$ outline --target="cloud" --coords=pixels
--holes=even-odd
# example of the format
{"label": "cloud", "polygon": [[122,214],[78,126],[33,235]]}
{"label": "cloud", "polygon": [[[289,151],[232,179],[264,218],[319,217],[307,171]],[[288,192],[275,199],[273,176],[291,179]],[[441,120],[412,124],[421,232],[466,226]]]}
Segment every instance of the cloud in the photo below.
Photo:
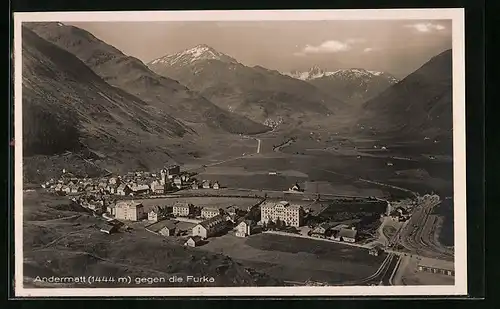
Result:
{"label": "cloud", "polygon": [[363,49],[363,52],[367,53],[377,51],[381,50],[379,49],[381,48],[374,47],[367,47]]}
{"label": "cloud", "polygon": [[362,38],[351,38],[346,40],[346,43],[351,44],[363,43],[366,42],[366,39]]}
{"label": "cloud", "polygon": [[412,28],[419,32],[426,33],[432,32],[435,31],[441,31],[446,29],[446,27],[440,24],[426,23],[415,23],[417,24],[413,24],[405,25],[405,27],[407,27]]}
{"label": "cloud", "polygon": [[299,52],[294,53],[295,56],[304,56],[307,54],[321,54],[343,52],[348,51],[352,49],[354,44],[364,43],[366,40],[362,38],[351,38],[344,41],[332,40],[325,41],[317,46],[307,44],[303,49]]}

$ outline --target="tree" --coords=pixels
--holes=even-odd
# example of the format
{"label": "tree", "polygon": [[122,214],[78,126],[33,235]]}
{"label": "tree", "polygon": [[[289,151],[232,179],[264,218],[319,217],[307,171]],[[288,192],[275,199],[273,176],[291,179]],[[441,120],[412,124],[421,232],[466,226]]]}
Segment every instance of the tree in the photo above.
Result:
{"label": "tree", "polygon": [[271,230],[275,228],[276,227],[276,223],[275,223],[271,220],[269,220],[267,224],[267,228],[271,229]]}

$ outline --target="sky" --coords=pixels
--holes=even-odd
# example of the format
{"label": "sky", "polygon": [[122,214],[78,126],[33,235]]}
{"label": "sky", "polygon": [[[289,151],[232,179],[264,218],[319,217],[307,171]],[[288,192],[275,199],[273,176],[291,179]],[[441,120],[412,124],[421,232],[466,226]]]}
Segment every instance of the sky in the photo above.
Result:
{"label": "sky", "polygon": [[431,58],[452,46],[451,20],[411,20],[333,21],[248,21],[236,22],[232,21],[216,22],[212,21],[182,22],[177,21],[159,22],[65,22],[86,30],[105,42],[114,46],[126,54],[138,58],[146,63],[162,56],[179,52],[200,44],[206,44],[248,66],[258,65],[283,72],[295,70],[306,70],[315,65],[327,70],[346,68],[359,68],[387,72],[399,78],[404,77],[417,69]]}

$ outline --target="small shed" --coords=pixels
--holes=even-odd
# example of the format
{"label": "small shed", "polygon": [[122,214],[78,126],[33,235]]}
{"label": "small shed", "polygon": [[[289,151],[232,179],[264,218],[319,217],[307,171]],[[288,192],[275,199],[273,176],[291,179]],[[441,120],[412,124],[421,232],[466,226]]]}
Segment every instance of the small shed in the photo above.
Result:
{"label": "small shed", "polygon": [[184,245],[187,246],[191,247],[195,247],[199,246],[203,244],[203,239],[199,236],[191,236],[193,237],[189,237],[189,238],[185,243]]}
{"label": "small shed", "polygon": [[353,243],[356,242],[357,234],[357,230],[353,229],[341,229],[339,232],[338,236],[342,241],[349,242]]}
{"label": "small shed", "polygon": [[108,225],[103,225],[99,227],[100,232],[107,233],[105,234],[110,234],[118,232],[120,226],[116,225],[106,224]]}

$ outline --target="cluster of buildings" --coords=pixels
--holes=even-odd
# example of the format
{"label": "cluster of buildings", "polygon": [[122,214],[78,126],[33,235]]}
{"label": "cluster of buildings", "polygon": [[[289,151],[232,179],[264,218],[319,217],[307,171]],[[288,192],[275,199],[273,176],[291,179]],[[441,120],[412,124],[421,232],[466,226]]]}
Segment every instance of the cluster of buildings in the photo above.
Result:
{"label": "cluster of buildings", "polygon": [[397,208],[390,212],[388,217],[395,221],[400,222],[404,222],[410,219],[410,214],[405,208],[401,207],[397,207]]}
{"label": "cluster of buildings", "polygon": [[358,232],[355,227],[344,224],[329,223],[323,223],[319,225],[310,232],[310,236],[321,238],[329,239],[337,241],[342,241],[347,242],[354,243],[358,240],[357,235],[358,237]]}
{"label": "cluster of buildings", "polygon": [[176,187],[180,189],[191,181],[189,175],[181,175],[180,169],[179,165],[171,165],[160,170],[160,173],[142,172],[130,172],[122,176],[113,176],[97,178],[77,178],[64,170],[59,180],[51,179],[40,186],[55,193],[64,194],[98,193],[121,196],[155,194],[164,194],[168,189]]}
{"label": "cluster of buildings", "polygon": [[105,213],[108,206],[114,205],[116,201],[108,196],[98,192],[95,193],[91,193],[86,195],[80,195],[76,197],[72,198],[72,201],[83,207],[91,210],[99,214]]}
{"label": "cluster of buildings", "polygon": [[52,179],[42,184],[41,187],[57,194],[70,195],[77,195],[93,193],[97,193],[120,196],[135,196],[162,195],[172,190],[179,190],[184,188],[199,189],[220,189],[219,181],[212,182],[208,180],[204,180],[200,182],[189,175],[181,172],[179,165],[172,165],[162,168],[159,173],[143,172],[130,172],[121,176],[113,176],[97,178],[78,178],[69,173],[64,170],[62,175],[59,180]]}
{"label": "cluster of buildings", "polygon": [[234,220],[240,211],[238,207],[232,206],[225,209],[215,207],[211,206],[203,207],[197,207],[191,203],[183,202],[176,202],[172,208],[172,212],[173,216],[178,217],[196,217],[204,219],[210,219],[217,216],[222,215],[226,215],[231,219],[229,220]]}
{"label": "cluster of buildings", "polygon": [[257,232],[257,225],[254,221],[243,218],[241,218],[235,226],[228,216],[221,214],[219,214],[197,223],[189,229],[183,228],[182,225],[183,222],[178,220],[163,220],[153,223],[145,228],[149,231],[164,236],[179,236],[189,234],[190,236],[185,243],[186,246],[194,247],[203,244],[208,238],[223,234],[229,230],[227,229],[233,227],[236,236],[241,237],[246,237]]}
{"label": "cluster of buildings", "polygon": [[[171,219],[160,218],[154,210],[148,213],[146,218],[153,223],[145,227],[148,231],[165,236],[171,236],[188,235],[190,236],[185,243],[186,246],[198,246],[204,243],[208,238],[223,234],[231,229],[235,230],[235,235],[239,237],[247,237],[260,231],[260,228],[255,220],[251,220],[246,211],[241,210],[235,206],[231,206],[225,209],[213,207],[207,207],[199,208],[190,203],[182,202],[176,202],[172,208],[172,213],[175,218]],[[191,222],[191,226],[188,230],[185,227],[186,222]],[[184,219],[181,217],[194,216],[197,219]]]}
{"label": "cluster of buildings", "polygon": [[196,190],[201,188],[204,189],[213,189],[217,190],[220,189],[220,186],[218,182],[217,181],[213,182],[213,183],[208,180],[203,180],[201,183],[196,180],[194,180],[191,184],[191,189]]}

